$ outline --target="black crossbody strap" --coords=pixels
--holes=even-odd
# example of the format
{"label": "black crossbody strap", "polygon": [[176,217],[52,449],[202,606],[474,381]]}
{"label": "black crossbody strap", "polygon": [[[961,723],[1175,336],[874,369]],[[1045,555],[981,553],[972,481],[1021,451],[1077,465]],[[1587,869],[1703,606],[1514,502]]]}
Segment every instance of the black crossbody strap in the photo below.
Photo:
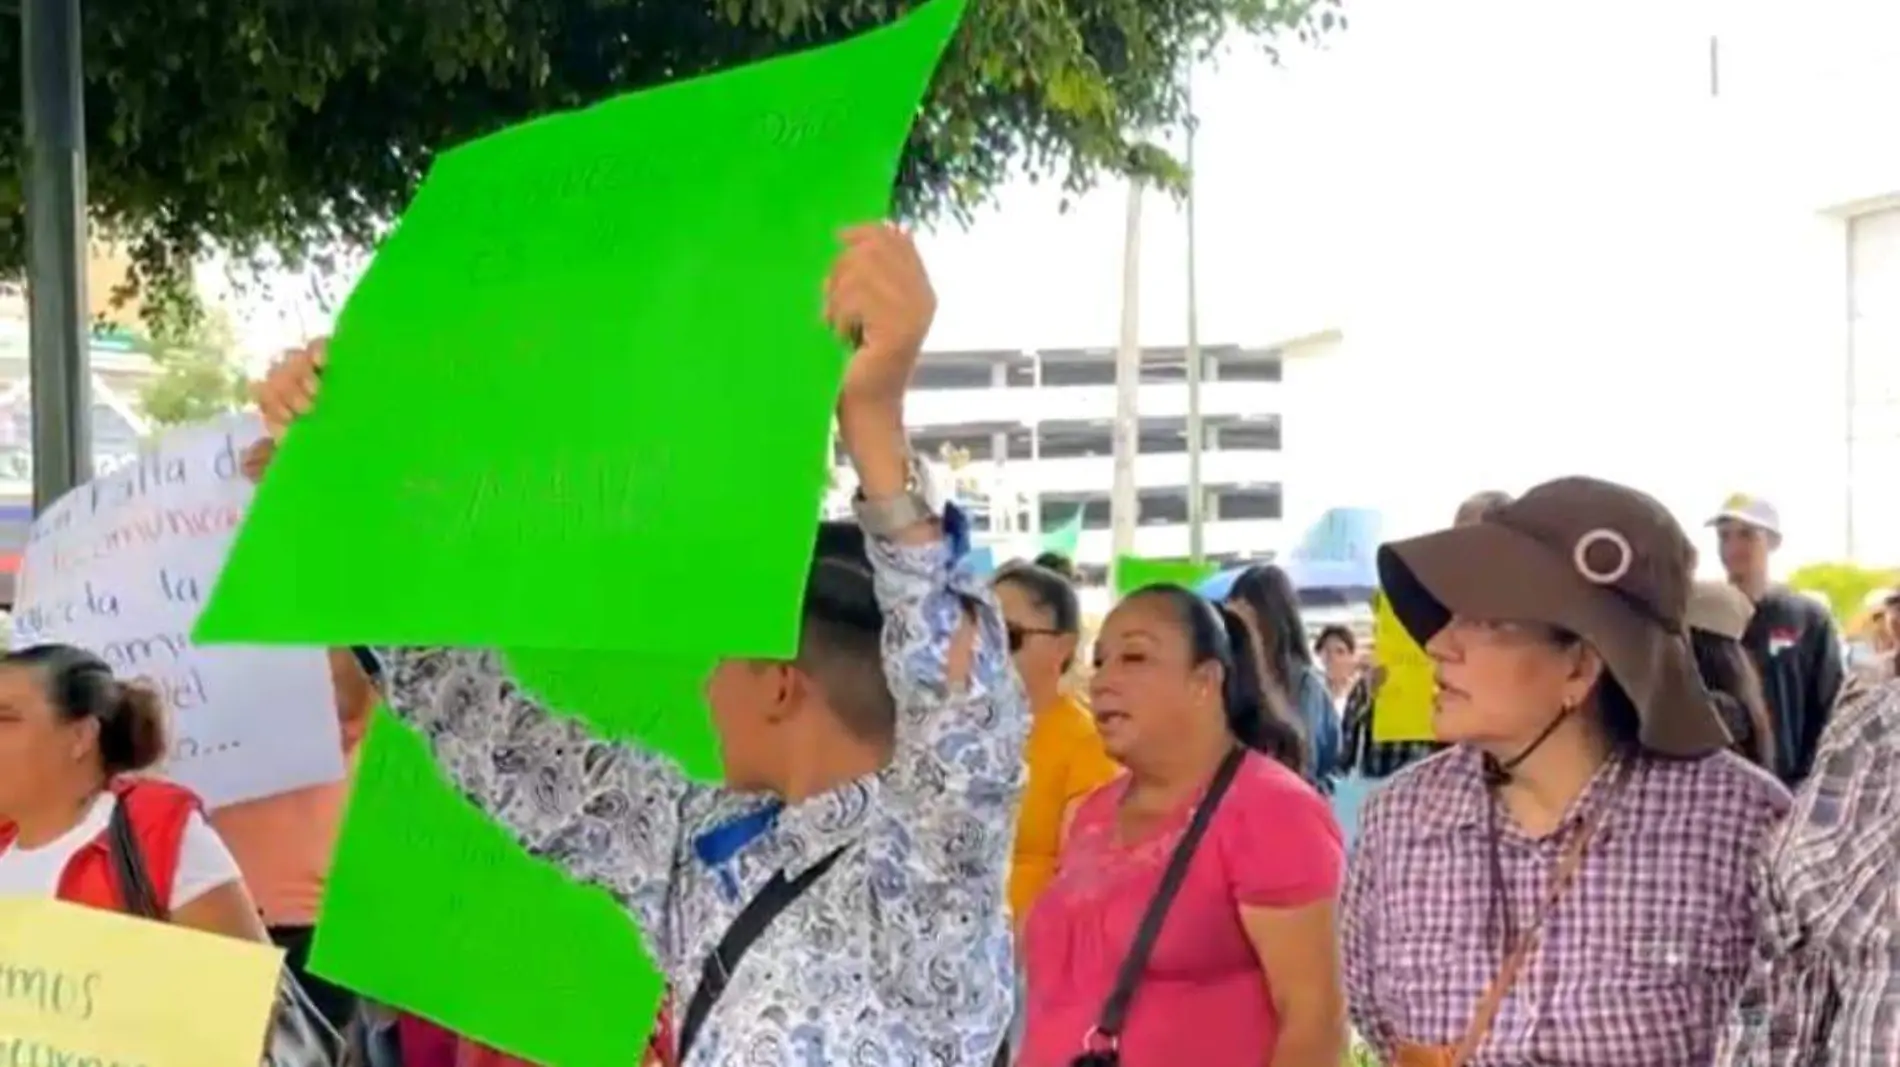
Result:
{"label": "black crossbody strap", "polygon": [[382,663],[373,650],[365,646],[350,646],[349,651],[369,680],[373,683],[380,683],[384,672]]}
{"label": "black crossbody strap", "polygon": [[114,873],[128,914],[163,921],[168,919],[165,909],[159,905],[156,891],[145,868],[143,854],[132,829],[124,797],[116,800],[109,822],[108,850]]}
{"label": "black crossbody strap", "polygon": [[1143,915],[1092,1036],[1112,1040],[1119,1036],[1142,975],[1173,901],[1179,890],[1198,845],[1205,835],[1217,809],[1239,770],[1246,753],[1245,748],[1235,747],[1225,758],[1218,768],[1182,837],[1175,847],[1155,893]]}
{"label": "black crossbody strap", "polygon": [[684,1065],[696,1037],[744,955],[781,912],[802,895],[831,868],[845,849],[841,847],[822,858],[794,879],[787,880],[781,870],[748,903],[728,928],[711,954],[705,959],[698,984],[681,1020],[678,1035],[678,1062]]}

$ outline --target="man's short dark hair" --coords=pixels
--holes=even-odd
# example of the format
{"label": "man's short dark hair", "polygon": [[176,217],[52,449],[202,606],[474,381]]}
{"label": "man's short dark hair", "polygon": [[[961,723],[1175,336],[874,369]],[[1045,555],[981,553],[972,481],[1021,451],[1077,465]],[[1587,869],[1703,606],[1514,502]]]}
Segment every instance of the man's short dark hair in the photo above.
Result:
{"label": "man's short dark hair", "polygon": [[883,671],[881,649],[883,618],[876,599],[873,575],[863,532],[855,523],[822,522],[801,608],[802,632],[795,664],[818,685],[830,706],[853,734],[865,740],[880,741],[891,737],[895,724],[895,703]]}

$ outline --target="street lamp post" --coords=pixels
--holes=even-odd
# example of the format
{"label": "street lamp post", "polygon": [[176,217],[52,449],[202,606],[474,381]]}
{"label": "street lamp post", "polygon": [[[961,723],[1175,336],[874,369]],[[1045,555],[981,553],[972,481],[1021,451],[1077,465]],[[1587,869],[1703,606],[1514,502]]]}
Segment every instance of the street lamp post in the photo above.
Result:
{"label": "street lamp post", "polygon": [[1133,553],[1135,529],[1139,521],[1139,499],[1136,487],[1135,467],[1139,444],[1139,415],[1138,396],[1141,362],[1139,330],[1139,260],[1142,181],[1136,177],[1129,182],[1125,229],[1120,337],[1115,363],[1116,411],[1113,435],[1113,478],[1111,494],[1112,567],[1117,566],[1120,559]]}
{"label": "street lamp post", "polygon": [[1029,529],[1039,543],[1044,531],[1042,512],[1041,423],[1043,419],[1043,359],[1041,349],[1031,350],[1032,388],[1032,409],[1030,421],[1030,512]]}
{"label": "street lamp post", "polygon": [[89,328],[85,270],[86,237],[85,146],[79,0],[23,0],[21,5],[22,79],[28,164],[25,192],[27,251],[26,261],[34,498],[36,512],[91,476],[88,347]]}
{"label": "street lamp post", "polygon": [[1205,492],[1203,484],[1202,459],[1204,430],[1202,412],[1202,358],[1198,329],[1195,191],[1196,181],[1194,152],[1197,122],[1192,103],[1192,69],[1187,76],[1188,121],[1186,135],[1187,182],[1185,200],[1186,251],[1186,324],[1187,362],[1186,375],[1187,413],[1186,417],[1189,551],[1191,559],[1198,562],[1204,558]]}

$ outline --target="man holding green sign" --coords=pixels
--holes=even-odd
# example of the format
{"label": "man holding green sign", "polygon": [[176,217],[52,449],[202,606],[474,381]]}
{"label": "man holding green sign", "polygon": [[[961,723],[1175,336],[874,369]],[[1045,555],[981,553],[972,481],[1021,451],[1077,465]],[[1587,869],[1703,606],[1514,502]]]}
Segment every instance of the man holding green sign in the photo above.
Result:
{"label": "man holding green sign", "polygon": [[[752,1063],[989,1064],[1011,1015],[1011,939],[1003,896],[1029,716],[1010,663],[1003,623],[985,587],[956,567],[952,540],[922,493],[922,469],[905,445],[901,404],[934,312],[934,296],[910,237],[877,223],[849,230],[824,292],[826,321],[858,344],[844,374],[836,418],[861,483],[857,528],[824,525],[802,599],[802,634],[792,658],[720,661],[706,688],[728,778],[725,788],[696,784],[670,760],[634,744],[607,742],[518,684],[498,653],[437,647],[385,650],[390,706],[427,738],[437,764],[468,798],[537,857],[610,894],[631,916],[679,999],[672,1005],[683,1067]],[[260,391],[267,424],[284,427],[309,410],[323,356],[313,348],[277,367]]]}

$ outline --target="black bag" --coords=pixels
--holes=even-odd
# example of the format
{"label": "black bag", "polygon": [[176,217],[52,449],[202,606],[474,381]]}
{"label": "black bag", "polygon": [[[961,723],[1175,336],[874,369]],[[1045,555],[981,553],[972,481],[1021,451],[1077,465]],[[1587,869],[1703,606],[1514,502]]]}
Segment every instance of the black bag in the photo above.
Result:
{"label": "black bag", "polygon": [[1084,1036],[1082,1052],[1071,1061],[1071,1067],[1120,1067],[1119,1037],[1141,977],[1173,901],[1185,877],[1190,862],[1217,809],[1242,764],[1246,750],[1237,746],[1224,758],[1172,854],[1155,893],[1143,915],[1096,1025]]}
{"label": "black bag", "polygon": [[840,847],[822,858],[794,879],[788,881],[781,870],[746,905],[728,928],[711,954],[703,961],[700,979],[679,1025],[677,1063],[684,1065],[695,1039],[745,953],[778,915],[830,869],[844,850]]}
{"label": "black bag", "polygon": [[[280,974],[267,1044],[260,1061],[260,1067],[341,1067],[346,1063],[346,1043],[309,999],[291,973],[285,971]],[[109,826],[109,852],[117,882],[129,913],[152,920],[169,921],[165,909],[160,906],[123,803],[115,806]]]}

